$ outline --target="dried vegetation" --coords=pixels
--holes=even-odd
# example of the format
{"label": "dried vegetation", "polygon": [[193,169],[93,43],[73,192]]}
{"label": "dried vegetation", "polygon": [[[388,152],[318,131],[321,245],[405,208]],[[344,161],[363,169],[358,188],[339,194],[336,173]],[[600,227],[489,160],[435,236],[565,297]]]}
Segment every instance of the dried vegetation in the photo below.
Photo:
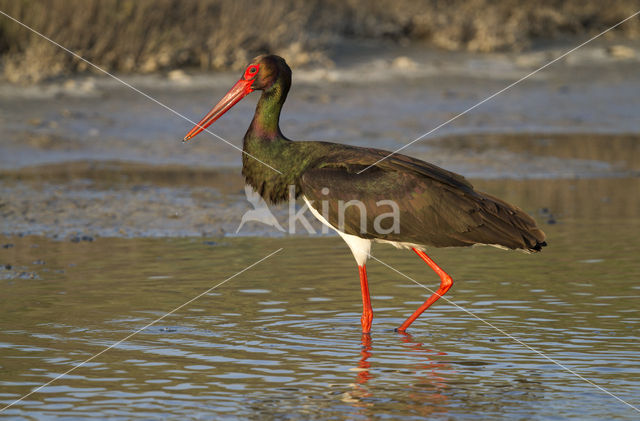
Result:
{"label": "dried vegetation", "polygon": [[[380,0],[371,2],[363,0],[266,0],[259,2],[244,0],[202,0],[198,1],[156,0],[0,0],[0,9],[109,71],[145,73],[188,67],[212,70],[242,67],[255,53],[274,52],[284,54],[292,64],[320,63],[328,65],[332,47],[345,38],[375,39],[401,43],[418,42],[449,50],[490,51],[525,49],[537,40],[597,33],[637,11],[637,0],[619,0],[611,5],[594,0],[543,0],[524,2],[517,0]],[[5,78],[13,82],[31,83],[50,77],[88,70],[87,64],[73,57],[5,17],[0,15],[0,65]],[[617,35],[636,38],[640,35],[640,17],[617,29]]]}

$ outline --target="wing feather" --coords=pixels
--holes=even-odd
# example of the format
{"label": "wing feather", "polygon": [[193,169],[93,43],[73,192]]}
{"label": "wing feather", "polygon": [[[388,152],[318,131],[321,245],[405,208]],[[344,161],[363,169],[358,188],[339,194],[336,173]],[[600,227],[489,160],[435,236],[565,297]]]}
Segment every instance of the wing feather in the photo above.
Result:
{"label": "wing feather", "polygon": [[[492,244],[514,249],[538,250],[544,241],[545,235],[536,225],[534,220],[522,210],[488,194],[476,191],[464,177],[420,160],[401,155],[393,155],[358,175],[358,172],[385,156],[389,152],[366,148],[358,148],[356,154],[347,146],[341,149],[329,151],[318,165],[310,167],[302,174],[299,184],[302,192],[333,226],[347,233],[367,238],[442,247],[451,246],[467,246],[475,244]],[[376,219],[391,211],[391,206],[379,205],[384,199],[397,203],[399,210],[399,232],[380,232],[375,225]],[[378,220],[378,228],[388,231],[392,226],[392,217]],[[343,206],[356,200],[360,205]]]}

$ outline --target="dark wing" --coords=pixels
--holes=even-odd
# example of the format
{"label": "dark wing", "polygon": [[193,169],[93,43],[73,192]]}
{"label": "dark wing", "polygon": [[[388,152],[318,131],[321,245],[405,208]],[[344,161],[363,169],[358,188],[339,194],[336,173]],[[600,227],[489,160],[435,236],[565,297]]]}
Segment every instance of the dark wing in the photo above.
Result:
{"label": "dark wing", "polygon": [[312,206],[319,212],[335,227],[347,233],[367,238],[439,247],[454,246],[467,246],[480,243],[498,245],[514,249],[539,250],[544,241],[544,233],[536,227],[534,220],[520,209],[490,195],[475,191],[470,183],[460,175],[447,171],[432,164],[402,155],[394,155],[368,169],[361,174],[356,174],[389,153],[373,149],[347,147],[330,149],[319,165],[306,169],[300,180],[301,192],[312,202]]}
{"label": "dark wing", "polygon": [[372,148],[363,148],[344,145],[326,143],[332,147],[329,154],[323,157],[322,163],[318,168],[329,167],[341,167],[355,173],[365,170],[363,174],[376,168],[392,172],[405,171],[421,175],[452,187],[464,190],[473,190],[473,186],[462,176],[427,162],[401,154],[392,154],[388,151]]}

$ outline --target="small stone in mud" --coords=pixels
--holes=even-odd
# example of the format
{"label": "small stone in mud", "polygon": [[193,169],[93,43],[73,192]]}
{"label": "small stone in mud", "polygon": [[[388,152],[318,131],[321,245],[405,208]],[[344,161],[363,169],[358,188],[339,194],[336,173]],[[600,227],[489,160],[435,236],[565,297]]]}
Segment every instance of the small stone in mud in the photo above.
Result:
{"label": "small stone in mud", "polygon": [[71,242],[78,243],[82,241],[90,242],[94,241],[94,238],[91,236],[85,235],[79,236],[81,235],[77,235],[70,238],[70,240]]}
{"label": "small stone in mud", "polygon": [[33,126],[37,126],[35,127],[42,125],[42,119],[33,117],[35,118],[28,119],[28,123]]}
{"label": "small stone in mud", "polygon": [[14,244],[10,243],[6,243],[8,244],[4,244],[3,243],[2,248],[8,249],[14,247]]}
{"label": "small stone in mud", "polygon": [[636,54],[634,49],[630,47],[623,45],[613,45],[608,48],[607,51],[612,57],[622,59],[629,59],[634,58]]}
{"label": "small stone in mud", "polygon": [[203,241],[203,244],[211,246],[215,246],[218,244],[214,241]]}
{"label": "small stone in mud", "polygon": [[160,329],[160,331],[165,332],[175,332],[178,330],[174,328],[170,328],[164,327]]}

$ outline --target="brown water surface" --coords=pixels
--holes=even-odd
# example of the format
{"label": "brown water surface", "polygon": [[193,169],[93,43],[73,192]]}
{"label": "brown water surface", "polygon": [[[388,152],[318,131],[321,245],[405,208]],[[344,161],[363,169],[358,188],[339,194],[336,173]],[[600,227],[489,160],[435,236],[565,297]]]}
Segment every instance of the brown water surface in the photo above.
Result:
{"label": "brown water surface", "polygon": [[[280,252],[6,410],[2,415],[29,418],[69,418],[99,415],[115,419],[148,418],[220,418],[355,419],[415,417],[442,419],[637,419],[638,412],[442,299],[413,324],[407,336],[393,331],[430,293],[374,260],[368,266],[375,318],[371,337],[360,337],[359,324],[361,305],[356,266],[346,246],[338,237],[96,238],[92,241],[58,241],[38,236],[0,237],[0,400],[6,405],[276,250]],[[431,254],[456,280],[447,298],[636,407],[640,404],[640,263],[639,178],[605,178],[586,180],[475,180],[476,186],[513,201],[534,214],[549,237],[549,246],[542,254],[530,255],[487,248],[433,250]],[[378,244],[373,251],[377,258],[431,289],[438,284],[435,276],[414,254]]]}

